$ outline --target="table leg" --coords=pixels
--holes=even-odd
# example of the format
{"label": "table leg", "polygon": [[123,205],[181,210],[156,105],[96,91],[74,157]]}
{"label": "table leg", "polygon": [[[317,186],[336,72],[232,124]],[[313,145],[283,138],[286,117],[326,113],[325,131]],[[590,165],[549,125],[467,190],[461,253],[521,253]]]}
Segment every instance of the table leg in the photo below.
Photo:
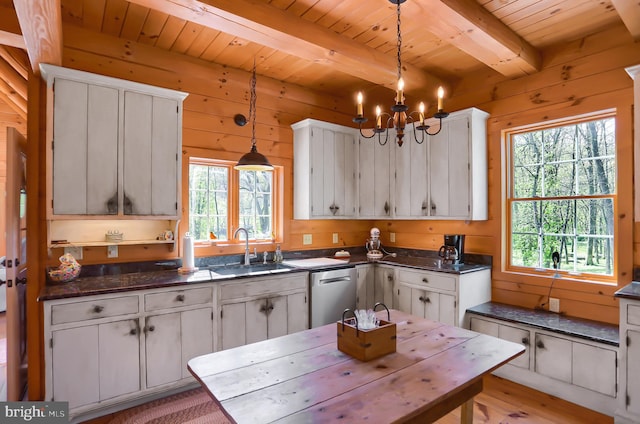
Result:
{"label": "table leg", "polygon": [[461,411],[460,420],[461,424],[472,424],[473,422],[473,409],[474,401],[473,396],[472,398],[468,400],[461,405]]}

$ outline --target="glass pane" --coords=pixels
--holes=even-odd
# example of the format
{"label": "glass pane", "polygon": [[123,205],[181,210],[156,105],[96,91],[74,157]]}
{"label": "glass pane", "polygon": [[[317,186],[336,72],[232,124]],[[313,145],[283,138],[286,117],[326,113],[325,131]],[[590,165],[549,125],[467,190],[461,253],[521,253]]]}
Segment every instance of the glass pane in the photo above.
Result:
{"label": "glass pane", "polygon": [[607,198],[601,199],[578,200],[576,203],[577,212],[576,213],[576,231],[578,235],[584,235],[613,236],[613,203],[612,199]]}
{"label": "glass pane", "polygon": [[512,213],[511,220],[513,233],[523,233],[538,234],[539,224],[540,220],[539,216],[540,202],[534,201],[521,201],[515,202],[512,202]]}
{"label": "glass pane", "polygon": [[565,234],[574,232],[573,226],[574,220],[574,200],[563,200],[561,201],[541,201],[541,212],[543,225],[542,230],[543,234]]}
{"label": "glass pane", "polygon": [[536,235],[518,234],[512,234],[511,259],[511,265],[518,266],[535,267],[539,267],[538,246],[538,238]]}
{"label": "glass pane", "polygon": [[268,239],[272,238],[273,228],[273,221],[272,200],[273,196],[272,189],[273,173],[268,171],[240,171],[240,224],[250,231],[250,238],[255,239]]}
{"label": "glass pane", "polygon": [[513,158],[515,166],[533,165],[542,163],[542,132],[533,132],[529,133],[514,135],[512,139],[513,147]]}
{"label": "glass pane", "polygon": [[542,167],[535,165],[533,166],[529,166],[515,167],[514,172],[513,184],[514,190],[514,198],[525,198],[538,197],[542,195]]}
{"label": "glass pane", "polygon": [[545,165],[544,170],[544,197],[565,196],[571,196],[575,194],[575,166],[574,162],[558,162]]}
{"label": "glass pane", "polygon": [[195,240],[210,240],[212,233],[219,240],[227,240],[228,216],[228,168],[221,166],[214,166],[190,164],[189,184],[189,197],[190,225],[189,232],[194,236]]}

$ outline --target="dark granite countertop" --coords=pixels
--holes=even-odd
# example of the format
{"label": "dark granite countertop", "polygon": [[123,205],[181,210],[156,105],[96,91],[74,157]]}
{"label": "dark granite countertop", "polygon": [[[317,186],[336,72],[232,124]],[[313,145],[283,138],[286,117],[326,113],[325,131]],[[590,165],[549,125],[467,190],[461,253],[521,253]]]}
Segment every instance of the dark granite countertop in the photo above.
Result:
{"label": "dark granite countertop", "polygon": [[634,300],[640,300],[640,282],[634,281],[621,289],[615,292],[616,297],[626,298]]}
{"label": "dark granite countertop", "polygon": [[525,324],[533,327],[614,346],[619,346],[619,328],[617,325],[584,319],[564,316],[559,314],[546,311],[525,308],[493,302],[489,302],[467,309],[467,312],[514,323]]}
{"label": "dark granite countertop", "polygon": [[[112,293],[157,288],[215,281],[226,281],[236,279],[267,276],[275,274],[247,275],[213,275],[208,271],[209,267],[221,266],[225,264],[239,264],[241,257],[237,256],[196,258],[196,265],[200,268],[199,272],[183,274],[176,272],[182,263],[178,261],[93,265],[83,267],[80,278],[68,283],[50,283],[43,288],[39,296],[39,301]],[[491,257],[477,255],[468,255],[476,260],[487,262],[480,264],[464,264],[458,265],[444,264],[437,266],[437,253],[426,251],[395,249],[397,256],[387,255],[375,263],[455,274],[462,274],[490,268]],[[347,249],[352,255],[348,258],[344,258],[344,265],[336,265],[318,268],[294,268],[276,271],[277,273],[302,272],[349,267],[369,263],[364,248]],[[333,257],[335,250],[328,250],[285,252],[285,260],[325,257]]]}

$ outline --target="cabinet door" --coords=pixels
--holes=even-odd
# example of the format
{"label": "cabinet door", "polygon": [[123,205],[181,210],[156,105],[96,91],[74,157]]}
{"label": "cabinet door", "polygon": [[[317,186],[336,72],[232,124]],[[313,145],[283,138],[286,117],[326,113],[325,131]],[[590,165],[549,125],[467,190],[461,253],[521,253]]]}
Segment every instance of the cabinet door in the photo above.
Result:
{"label": "cabinet door", "polygon": [[456,320],[457,315],[456,310],[456,300],[455,296],[440,293],[438,296],[439,312],[439,316],[438,321],[448,325],[455,326],[461,325]]}
{"label": "cabinet door", "polygon": [[470,132],[468,115],[449,119],[442,123],[442,131],[429,139],[430,211],[431,216],[459,218],[470,216],[470,161],[469,154]]}
{"label": "cabinet door", "polygon": [[369,309],[373,307],[374,303],[374,265],[356,265],[357,279],[357,290],[356,305],[357,309]]}
{"label": "cabinet door", "polygon": [[[401,282],[398,282],[395,287],[397,302],[394,308],[406,313],[412,314],[412,288]],[[422,314],[419,315],[422,316]]]}
{"label": "cabinet door", "polygon": [[412,310],[419,310],[419,306],[422,305],[424,311],[423,316],[424,318],[435,321],[440,321],[440,302],[439,293],[416,289],[412,289]]}
{"label": "cabinet door", "polygon": [[[268,329],[267,312],[268,305],[265,298],[255,300],[246,302],[246,319],[245,323],[246,341],[247,344],[265,340],[268,338]],[[275,313],[280,315],[281,311]]]}
{"label": "cabinet door", "polygon": [[358,158],[359,172],[358,178],[359,194],[359,217],[363,218],[375,216],[375,198],[374,196],[375,188],[374,184],[375,180],[375,145],[369,140],[359,138]]}
{"label": "cabinet door", "polygon": [[[311,139],[310,146],[310,163],[311,167],[310,186],[311,215],[314,217],[321,217],[328,215],[328,205],[325,211],[325,204],[328,202],[325,193],[325,160],[329,160],[325,155],[324,129],[319,128],[310,128],[310,135]],[[333,187],[332,181],[330,186]]]}
{"label": "cabinet door", "polygon": [[394,156],[395,160],[394,175],[394,213],[396,218],[412,218],[425,216],[428,214],[427,195],[428,187],[427,158],[427,136],[425,135],[422,144],[416,142],[412,127],[408,125],[403,146],[399,147],[395,143],[393,148],[395,152]]}
{"label": "cabinet door", "polygon": [[266,306],[266,311],[264,313],[267,317],[267,338],[269,339],[285,335],[289,333],[288,328],[289,319],[288,306],[288,296],[276,296],[263,300]]}
{"label": "cabinet door", "polygon": [[[334,180],[334,216],[355,216],[355,197],[356,193],[355,182],[356,155],[355,150],[355,139],[353,135],[339,132],[334,132],[334,171],[335,175]],[[325,166],[330,163],[325,162]]]}
{"label": "cabinet door", "polygon": [[180,333],[181,329],[180,320],[180,312],[146,317],[144,330],[145,334],[146,360],[146,377],[147,387],[154,387],[163,384],[175,382],[182,378],[182,362],[180,340]]}
{"label": "cabinet door", "polygon": [[96,214],[100,215],[117,214],[118,166],[118,90],[62,79],[56,79],[54,100],[53,151],[53,214]]}
{"label": "cabinet door", "polygon": [[640,332],[629,330],[626,334],[628,342],[626,347],[627,351],[626,362],[626,373],[627,385],[626,389],[627,403],[627,409],[634,414],[640,414],[640,359]]}
{"label": "cabinet door", "polygon": [[181,312],[181,331],[182,363],[182,378],[193,377],[187,368],[187,362],[191,359],[198,356],[213,352],[213,309],[210,307]]}
{"label": "cabinet door", "polygon": [[241,303],[237,303],[222,305],[221,328],[221,349],[228,349],[244,345],[247,343],[246,327],[247,326],[246,303],[242,302]]}
{"label": "cabinet door", "polygon": [[305,330],[309,328],[309,307],[306,293],[295,293],[287,296],[287,334],[289,334]]}
{"label": "cabinet door", "polygon": [[144,215],[177,216],[178,151],[179,147],[178,124],[178,101],[161,98],[134,92],[125,92],[124,99],[123,187],[123,211],[125,215]]}
{"label": "cabinet door", "polygon": [[98,328],[97,324],[83,327],[54,331],[52,335],[52,359],[53,401],[68,401],[70,409],[94,403],[100,401],[99,358],[100,358]]}
{"label": "cabinet door", "polygon": [[379,302],[384,303],[389,308],[395,307],[394,296],[394,269],[388,267],[376,266],[374,276],[374,292],[373,301],[374,305]]}
{"label": "cabinet door", "polygon": [[573,342],[572,351],[572,384],[613,397],[616,395],[617,372],[617,355],[615,350],[603,348],[582,343]]}
{"label": "cabinet door", "polygon": [[499,337],[500,327],[497,323],[481,319],[474,317],[470,318],[470,330],[493,336],[494,337]]}
{"label": "cabinet door", "polygon": [[391,144],[394,142],[391,133],[389,139],[385,145],[380,145],[377,139],[377,136],[371,139],[360,139],[359,144],[359,164],[360,168],[359,181],[359,201],[360,207],[359,216],[363,218],[368,217],[387,217],[391,216],[390,186]]}
{"label": "cabinet door", "polygon": [[499,338],[509,341],[522,344],[526,350],[522,355],[509,362],[509,364],[515,366],[526,369],[529,369],[530,365],[530,331],[510,326],[500,325],[499,328]]}
{"label": "cabinet door", "polygon": [[103,400],[129,393],[140,391],[140,328],[138,319],[128,320],[102,324],[98,325],[100,351],[99,362],[100,399]]}
{"label": "cabinet door", "polygon": [[570,383],[572,378],[572,345],[571,341],[565,339],[541,334],[536,334],[535,359],[535,372],[553,378]]}

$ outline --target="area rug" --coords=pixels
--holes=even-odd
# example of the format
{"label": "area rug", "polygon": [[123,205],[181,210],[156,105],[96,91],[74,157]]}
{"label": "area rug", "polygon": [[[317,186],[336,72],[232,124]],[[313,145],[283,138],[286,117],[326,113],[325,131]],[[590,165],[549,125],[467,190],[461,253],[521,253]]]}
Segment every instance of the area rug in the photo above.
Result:
{"label": "area rug", "polygon": [[117,414],[108,424],[229,424],[230,422],[206,392],[201,387],[164,398],[155,400],[127,410]]}

